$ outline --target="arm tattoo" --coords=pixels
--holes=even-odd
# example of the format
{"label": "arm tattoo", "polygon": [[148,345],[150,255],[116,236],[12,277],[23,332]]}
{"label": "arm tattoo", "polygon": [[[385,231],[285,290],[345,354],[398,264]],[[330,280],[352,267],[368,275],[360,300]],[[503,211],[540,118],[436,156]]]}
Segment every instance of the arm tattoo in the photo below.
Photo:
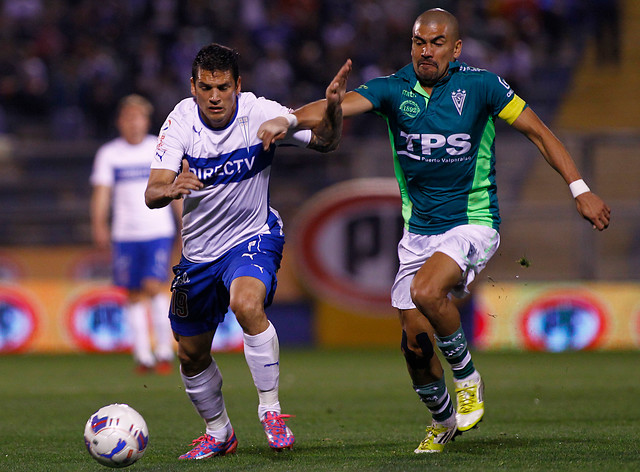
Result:
{"label": "arm tattoo", "polygon": [[312,128],[312,136],[308,148],[325,153],[335,150],[338,146],[341,136],[343,120],[342,109],[339,104],[327,104],[327,108],[325,111],[323,118],[319,124]]}

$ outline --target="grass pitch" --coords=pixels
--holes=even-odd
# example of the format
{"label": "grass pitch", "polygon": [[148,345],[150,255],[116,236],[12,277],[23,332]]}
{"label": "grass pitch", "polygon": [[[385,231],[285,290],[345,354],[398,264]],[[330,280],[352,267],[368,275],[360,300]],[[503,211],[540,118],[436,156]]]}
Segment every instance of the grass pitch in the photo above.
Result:
{"label": "grass pitch", "polygon": [[498,470],[521,471],[636,471],[640,469],[640,352],[521,353],[474,353],[474,360],[485,380],[486,416],[480,427],[459,437],[440,454],[413,454],[430,417],[412,389],[399,350],[282,350],[281,355],[281,401],[284,413],[297,415],[288,422],[296,436],[295,450],[277,454],[269,450],[257,416],[257,396],[242,353],[215,355],[223,374],[226,405],[240,443],[236,455],[197,462],[177,461],[177,456],[188,450],[190,442],[203,432],[203,424],[185,395],[177,370],[171,376],[135,376],[129,355],[0,356],[0,471],[107,471],[86,453],[82,437],[85,421],[98,407],[115,402],[129,403],[145,417],[151,436],[146,455],[128,471],[179,471],[202,470],[229,471],[487,471]]}

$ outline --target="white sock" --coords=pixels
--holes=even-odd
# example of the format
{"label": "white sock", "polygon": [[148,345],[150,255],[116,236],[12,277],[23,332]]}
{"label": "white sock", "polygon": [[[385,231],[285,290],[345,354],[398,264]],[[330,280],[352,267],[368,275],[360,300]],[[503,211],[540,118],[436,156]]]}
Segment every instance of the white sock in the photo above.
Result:
{"label": "white sock", "polygon": [[218,441],[225,441],[231,437],[233,430],[229,419],[227,414],[226,409],[217,417],[206,422],[206,434],[214,437]]}
{"label": "white sock", "polygon": [[443,425],[448,428],[449,428],[453,427],[456,423],[456,418],[455,414],[445,420],[437,422],[438,423]]}
{"label": "white sock", "polygon": [[244,349],[245,357],[258,392],[259,400],[258,413],[260,420],[266,411],[275,411],[280,414],[280,406],[278,398],[279,374],[279,344],[277,334],[274,326],[269,322],[269,327],[263,332],[257,335],[250,335],[244,334]]}
{"label": "white sock", "polygon": [[147,366],[154,366],[155,360],[152,353],[149,332],[149,325],[146,306],[143,302],[127,303],[126,310],[126,315],[132,331],[133,341],[133,356],[137,363]]}
{"label": "white sock", "polygon": [[222,376],[214,359],[210,365],[202,372],[192,377],[185,376],[180,368],[182,380],[187,394],[199,415],[205,420],[207,433],[213,436],[218,440],[226,440],[231,433],[231,425],[227,413],[221,388],[223,383]]}
{"label": "white sock", "polygon": [[456,383],[460,383],[468,381],[478,382],[479,381],[481,377],[478,371],[474,369],[474,372],[468,376],[464,378],[460,379],[454,379]]}
{"label": "white sock", "polygon": [[[263,403],[262,398],[260,398],[260,403],[258,407],[258,415],[260,420],[264,419],[265,414],[270,411],[278,414],[282,413],[281,412],[280,402],[270,403]],[[276,392],[276,398],[277,396],[277,390]],[[260,396],[260,392],[259,393]]]}
{"label": "white sock", "polygon": [[173,334],[168,316],[170,299],[169,294],[161,293],[151,297],[151,317],[154,329],[155,341],[155,352],[157,360],[162,361],[171,361],[174,357],[174,351],[175,351]]}

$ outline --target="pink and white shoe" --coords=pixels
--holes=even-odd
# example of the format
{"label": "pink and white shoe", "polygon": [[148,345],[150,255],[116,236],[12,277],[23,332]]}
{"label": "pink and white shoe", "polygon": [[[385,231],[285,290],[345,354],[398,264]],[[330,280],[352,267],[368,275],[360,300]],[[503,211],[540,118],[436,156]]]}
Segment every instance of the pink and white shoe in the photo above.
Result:
{"label": "pink and white shoe", "polygon": [[295,441],[295,437],[289,428],[285,425],[285,420],[290,418],[293,416],[280,414],[270,411],[264,414],[262,422],[266,436],[267,435],[269,447],[277,451],[281,451],[284,449],[292,449]]}
{"label": "pink and white shoe", "polygon": [[192,442],[192,446],[197,446],[188,452],[178,457],[178,459],[194,460],[205,459],[217,456],[222,456],[235,453],[238,445],[238,442],[235,434],[232,430],[232,436],[226,441],[217,441],[213,436],[206,434],[196,439]]}

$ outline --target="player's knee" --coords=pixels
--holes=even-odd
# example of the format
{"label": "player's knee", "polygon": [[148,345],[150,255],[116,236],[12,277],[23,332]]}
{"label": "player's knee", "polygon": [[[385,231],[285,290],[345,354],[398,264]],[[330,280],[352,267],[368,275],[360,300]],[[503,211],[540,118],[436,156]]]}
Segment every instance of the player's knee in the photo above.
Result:
{"label": "player's knee", "polygon": [[212,359],[210,353],[186,353],[185,351],[179,350],[178,355],[182,373],[188,377],[194,376],[204,371],[210,364]]}
{"label": "player's knee", "polygon": [[447,295],[437,287],[430,284],[413,284],[412,282],[410,289],[411,298],[413,302],[423,314],[427,315],[439,313],[446,300]]}
{"label": "player's knee", "polygon": [[428,369],[430,366],[431,360],[434,355],[434,349],[428,334],[424,332],[420,333],[415,336],[408,336],[405,330],[403,330],[402,335],[401,348],[407,363],[413,370],[419,370]]}
{"label": "player's knee", "polygon": [[206,343],[195,337],[190,337],[178,336],[178,357],[183,374],[190,377],[196,375],[204,370],[210,365],[212,361],[210,343],[208,347]]}
{"label": "player's knee", "polygon": [[254,320],[264,318],[264,311],[263,302],[257,300],[253,297],[248,297],[238,296],[236,297],[232,297],[230,301],[229,307],[236,317],[239,323],[244,327],[245,324],[251,324]]}

